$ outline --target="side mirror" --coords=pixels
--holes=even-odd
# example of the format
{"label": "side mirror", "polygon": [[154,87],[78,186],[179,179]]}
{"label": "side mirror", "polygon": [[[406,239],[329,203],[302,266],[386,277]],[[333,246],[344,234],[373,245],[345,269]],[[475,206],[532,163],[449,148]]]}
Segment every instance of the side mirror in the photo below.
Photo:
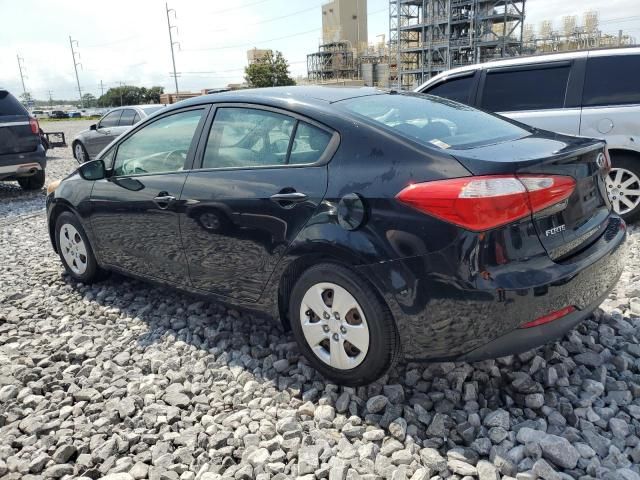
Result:
{"label": "side mirror", "polygon": [[94,124],[90,125],[89,129],[94,131],[97,130],[97,124]]}
{"label": "side mirror", "polygon": [[104,162],[101,160],[94,160],[83,164],[77,169],[81,177],[86,180],[93,181],[102,179],[106,178],[106,170]]}

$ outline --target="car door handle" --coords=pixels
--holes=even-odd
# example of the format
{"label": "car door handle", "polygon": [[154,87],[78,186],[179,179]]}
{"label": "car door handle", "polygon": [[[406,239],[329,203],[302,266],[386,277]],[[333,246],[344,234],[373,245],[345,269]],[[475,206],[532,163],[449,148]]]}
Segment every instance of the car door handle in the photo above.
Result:
{"label": "car door handle", "polygon": [[305,201],[309,198],[306,194],[299,192],[290,192],[288,193],[281,193],[275,194],[270,197],[271,200],[277,203],[287,203],[285,204],[297,203]]}
{"label": "car door handle", "polygon": [[166,192],[161,192],[158,196],[154,197],[154,201],[158,206],[159,208],[163,209],[167,209],[176,199],[174,196],[170,195]]}

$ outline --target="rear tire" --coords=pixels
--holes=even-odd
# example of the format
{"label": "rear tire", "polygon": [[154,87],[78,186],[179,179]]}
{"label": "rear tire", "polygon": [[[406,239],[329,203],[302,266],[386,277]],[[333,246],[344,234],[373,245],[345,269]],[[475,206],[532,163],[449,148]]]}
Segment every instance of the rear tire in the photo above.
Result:
{"label": "rear tire", "polygon": [[356,386],[368,384],[380,378],[395,364],[401,352],[399,336],[392,316],[387,306],[381,301],[367,281],[343,266],[327,263],[314,266],[303,273],[294,286],[289,303],[289,316],[294,336],[302,352],[316,370],[325,377],[341,385]]}
{"label": "rear tire", "polygon": [[66,270],[74,279],[83,283],[92,283],[101,280],[106,276],[106,272],[98,266],[97,261],[85,232],[82,226],[76,216],[69,212],[64,212],[56,219],[55,232],[55,237],[57,249],[61,260]]}
{"label": "rear tire", "polygon": [[34,174],[27,177],[21,177],[17,179],[18,182],[22,189],[30,191],[33,190],[39,190],[43,188],[45,181],[45,170],[39,170]]}
{"label": "rear tire", "polygon": [[640,160],[632,156],[621,153],[614,153],[612,156],[612,169],[606,180],[607,192],[616,212],[620,214],[629,223],[636,221],[640,216]]}
{"label": "rear tire", "polygon": [[73,149],[73,153],[74,157],[80,163],[85,163],[89,160],[89,156],[87,151],[83,144],[80,142],[76,142],[74,145]]}

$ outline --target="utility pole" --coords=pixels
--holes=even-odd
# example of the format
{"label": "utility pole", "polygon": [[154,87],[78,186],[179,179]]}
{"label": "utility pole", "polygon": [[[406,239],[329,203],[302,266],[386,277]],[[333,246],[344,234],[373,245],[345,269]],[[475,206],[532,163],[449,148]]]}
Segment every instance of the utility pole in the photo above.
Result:
{"label": "utility pole", "polygon": [[123,106],[123,90],[124,82],[120,81],[119,83],[118,81],[120,88],[120,106]]}
{"label": "utility pole", "polygon": [[48,90],[49,98],[49,107],[52,108],[53,103],[52,92],[51,90]]}
{"label": "utility pole", "polygon": [[28,98],[24,79],[25,77],[23,72],[24,64],[24,58],[17,54],[17,58],[18,64],[21,80],[23,91],[24,100],[28,102]]}
{"label": "utility pole", "polygon": [[[104,89],[103,82],[104,81],[100,80],[101,97],[102,99],[104,96]],[[99,100],[98,102],[98,106],[100,106],[101,102]]]}
{"label": "utility pole", "polygon": [[[84,108],[83,100],[82,96],[77,67],[82,64],[76,60],[80,58],[79,53],[75,52],[74,47],[74,42],[76,47],[78,46],[78,42],[74,40],[69,36],[70,45],[74,67],[78,90],[81,104],[81,108]],[[76,59],[76,55],[78,56]]]}
{"label": "utility pole", "polygon": [[165,3],[166,8],[167,20],[169,34],[171,54],[173,67],[173,72],[172,76],[174,77],[176,93],[176,101],[179,101],[178,76],[176,69],[174,49],[174,45],[177,44],[179,45],[179,42],[174,42],[172,36],[172,28],[176,28],[177,32],[177,26],[171,25],[170,18],[170,12],[173,12],[174,20],[176,19],[176,13],[175,9],[169,9],[168,4],[169,3]]}

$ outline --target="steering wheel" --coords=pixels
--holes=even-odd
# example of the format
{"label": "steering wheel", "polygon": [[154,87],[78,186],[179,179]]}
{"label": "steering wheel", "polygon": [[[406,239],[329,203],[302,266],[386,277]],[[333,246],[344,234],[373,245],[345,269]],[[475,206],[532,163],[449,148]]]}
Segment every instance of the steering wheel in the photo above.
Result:
{"label": "steering wheel", "polygon": [[184,163],[187,157],[187,151],[182,149],[170,151],[163,160],[163,165],[172,171],[175,170],[180,170],[184,167]]}

